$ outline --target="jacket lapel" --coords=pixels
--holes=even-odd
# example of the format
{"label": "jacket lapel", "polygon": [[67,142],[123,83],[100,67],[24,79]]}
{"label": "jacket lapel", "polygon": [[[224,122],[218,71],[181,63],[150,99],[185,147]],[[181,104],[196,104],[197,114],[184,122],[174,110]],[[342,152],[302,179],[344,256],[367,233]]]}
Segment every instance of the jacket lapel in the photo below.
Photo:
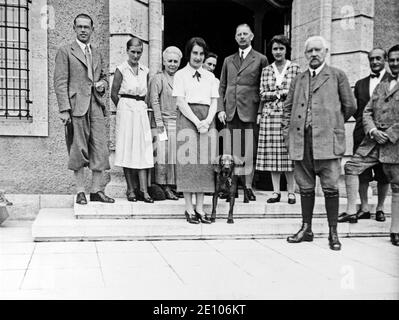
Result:
{"label": "jacket lapel", "polygon": [[87,67],[86,60],[86,59],[82,50],[76,41],[74,41],[71,46],[71,53]]}
{"label": "jacket lapel", "polygon": [[235,66],[238,72],[240,69],[240,60],[239,55],[237,52],[233,57],[233,61],[232,61],[234,66]]}
{"label": "jacket lapel", "polygon": [[301,79],[301,83],[303,88],[304,94],[306,101],[308,101],[309,97],[309,80],[310,74],[309,76],[309,71],[306,71],[302,73]]}
{"label": "jacket lapel", "polygon": [[255,61],[255,56],[252,49],[251,50],[246,57],[243,62],[240,68],[238,73],[242,72],[245,69],[251,64]]}
{"label": "jacket lapel", "polygon": [[94,72],[99,64],[100,60],[100,56],[96,49],[93,45],[91,45],[91,49],[93,61],[93,72]]}
{"label": "jacket lapel", "polygon": [[370,76],[369,76],[362,82],[361,95],[363,98],[364,96],[366,101],[370,100]]}
{"label": "jacket lapel", "polygon": [[317,77],[316,82],[314,86],[313,91],[314,92],[317,90],[329,79],[330,75],[330,70],[328,66],[326,64],[323,69],[321,71]]}

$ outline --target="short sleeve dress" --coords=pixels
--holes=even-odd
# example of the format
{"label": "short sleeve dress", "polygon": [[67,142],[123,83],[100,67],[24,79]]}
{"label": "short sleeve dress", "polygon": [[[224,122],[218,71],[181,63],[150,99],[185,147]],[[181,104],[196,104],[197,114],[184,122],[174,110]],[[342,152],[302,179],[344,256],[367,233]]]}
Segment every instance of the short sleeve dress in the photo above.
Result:
{"label": "short sleeve dress", "polygon": [[[153,154],[152,137],[149,119],[147,112],[147,105],[145,101],[124,97],[120,97],[117,107],[115,135],[116,133],[115,164],[117,166],[135,169],[141,169],[152,168],[154,164]],[[127,61],[117,67],[121,73],[123,78],[119,92],[119,96],[123,94],[133,96],[145,97],[147,93],[147,80],[148,68],[139,64],[138,75],[134,74],[133,70]]]}

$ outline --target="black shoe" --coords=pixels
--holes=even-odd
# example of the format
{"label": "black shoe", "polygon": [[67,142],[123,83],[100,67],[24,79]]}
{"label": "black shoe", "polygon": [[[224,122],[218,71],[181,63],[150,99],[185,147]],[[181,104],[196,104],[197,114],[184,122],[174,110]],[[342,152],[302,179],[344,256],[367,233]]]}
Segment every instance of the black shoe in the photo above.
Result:
{"label": "black shoe", "polygon": [[[295,204],[296,202],[296,197],[294,193],[288,193],[288,204]],[[291,194],[291,198],[290,196]]]}
{"label": "black shoe", "polygon": [[247,188],[246,190],[249,201],[256,201],[256,197],[253,192],[251,188]]}
{"label": "black shoe", "polygon": [[90,201],[95,201],[107,203],[114,203],[115,201],[114,199],[109,197],[105,195],[103,191],[99,191],[95,193],[90,193]]}
{"label": "black shoe", "polygon": [[380,210],[376,212],[376,221],[381,222],[382,222],[386,221],[385,215],[383,211],[381,210]]}
{"label": "black shoe", "polygon": [[184,194],[181,192],[177,192],[176,190],[172,189],[171,189],[174,194],[179,198],[184,198]]}
{"label": "black shoe", "polygon": [[392,244],[396,246],[399,246],[399,233],[392,233],[390,234],[391,242]]}
{"label": "black shoe", "polygon": [[187,222],[191,223],[192,224],[199,224],[200,222],[199,220],[191,215],[186,211],[185,210],[185,215]]}
{"label": "black shoe", "polygon": [[87,204],[87,200],[84,192],[79,192],[77,195],[76,199],[76,203],[81,205],[85,205]]}
{"label": "black shoe", "polygon": [[338,222],[341,223],[346,222],[353,223],[357,223],[358,221],[357,214],[348,215],[348,214],[344,212],[338,216]]}
{"label": "black shoe", "polygon": [[211,221],[208,219],[206,213],[205,216],[202,215],[196,211],[195,212],[195,217],[202,223],[207,224],[211,224]]}
{"label": "black shoe", "polygon": [[370,219],[371,216],[369,211],[367,212],[365,212],[360,209],[359,209],[357,213],[356,212],[357,218],[358,219]]}
{"label": "black shoe", "polygon": [[170,190],[172,189],[165,189],[165,191],[164,191],[166,199],[173,200],[179,200],[179,198]]}
{"label": "black shoe", "polygon": [[144,195],[144,191],[143,193],[140,189],[138,192],[138,197],[137,197],[139,201],[144,201],[146,203],[154,203],[154,200],[149,195],[147,196]]}
{"label": "black shoe", "polygon": [[273,192],[273,197],[268,199],[267,202],[268,203],[275,203],[280,202],[281,197],[281,193]]}
{"label": "black shoe", "polygon": [[329,236],[328,241],[329,239],[329,246],[331,250],[337,251],[341,250],[341,244],[339,241],[337,230],[337,229],[336,225],[335,227],[330,227]]}
{"label": "black shoe", "polygon": [[286,239],[290,243],[299,243],[303,241],[305,241],[309,242],[313,241],[314,235],[311,229],[311,224],[307,223],[303,223],[301,228],[297,233],[292,236],[290,236]]}
{"label": "black shoe", "polygon": [[129,191],[126,193],[127,199],[130,202],[137,202],[137,200],[136,195],[134,191]]}

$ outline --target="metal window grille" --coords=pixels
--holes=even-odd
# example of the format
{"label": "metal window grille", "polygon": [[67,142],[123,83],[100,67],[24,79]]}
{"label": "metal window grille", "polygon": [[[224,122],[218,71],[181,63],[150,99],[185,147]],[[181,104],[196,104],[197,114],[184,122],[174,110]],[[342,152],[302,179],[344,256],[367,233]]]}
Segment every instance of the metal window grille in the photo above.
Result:
{"label": "metal window grille", "polygon": [[15,119],[31,119],[29,92],[29,43],[28,38],[29,27],[28,23],[29,19],[29,4],[32,0],[0,0],[0,119],[4,118]]}

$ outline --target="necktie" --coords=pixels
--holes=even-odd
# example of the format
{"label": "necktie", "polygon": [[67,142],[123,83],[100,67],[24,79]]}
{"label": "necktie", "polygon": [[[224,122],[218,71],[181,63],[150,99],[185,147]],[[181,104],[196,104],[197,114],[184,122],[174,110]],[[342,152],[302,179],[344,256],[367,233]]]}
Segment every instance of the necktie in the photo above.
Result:
{"label": "necktie", "polygon": [[312,72],[312,78],[316,77],[316,72],[314,69]]}
{"label": "necktie", "polygon": [[374,73],[371,73],[370,77],[373,78],[379,78],[380,77],[380,73],[378,72]]}
{"label": "necktie", "polygon": [[241,66],[244,60],[244,51],[241,51],[240,60],[240,64]]}
{"label": "necktie", "polygon": [[193,78],[196,77],[199,83],[201,76],[201,75],[197,70],[193,76]]}
{"label": "necktie", "polygon": [[85,48],[85,53],[86,61],[88,69],[88,76],[91,81],[93,81],[93,73],[92,58],[91,54],[89,50],[88,45],[86,45]]}

